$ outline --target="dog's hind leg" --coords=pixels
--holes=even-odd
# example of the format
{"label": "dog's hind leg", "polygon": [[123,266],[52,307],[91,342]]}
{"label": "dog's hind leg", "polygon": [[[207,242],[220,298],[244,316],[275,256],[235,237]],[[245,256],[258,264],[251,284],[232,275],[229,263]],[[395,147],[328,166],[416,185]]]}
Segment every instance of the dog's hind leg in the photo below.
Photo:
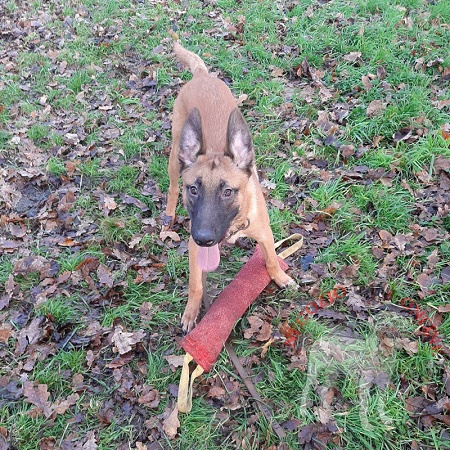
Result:
{"label": "dog's hind leg", "polygon": [[178,149],[175,149],[173,144],[169,159],[169,169],[168,167],[170,185],[169,186],[168,194],[167,198],[165,225],[172,225],[175,219],[175,213],[180,189],[179,186],[179,170],[178,153]]}
{"label": "dog's hind leg", "polygon": [[180,190],[179,185],[180,172],[179,153],[179,144],[181,132],[184,121],[182,115],[174,105],[174,110],[172,126],[172,146],[169,158],[168,169],[169,180],[170,182],[167,199],[165,224],[167,226],[172,225],[175,219],[175,213]]}

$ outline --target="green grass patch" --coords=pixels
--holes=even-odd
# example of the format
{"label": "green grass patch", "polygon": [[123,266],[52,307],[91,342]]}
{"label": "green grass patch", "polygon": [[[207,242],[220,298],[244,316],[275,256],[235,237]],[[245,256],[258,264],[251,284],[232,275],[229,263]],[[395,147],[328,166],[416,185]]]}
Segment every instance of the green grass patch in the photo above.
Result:
{"label": "green grass patch", "polygon": [[141,228],[141,224],[138,218],[134,216],[118,215],[103,219],[100,224],[100,232],[107,243],[122,242],[127,243],[132,238],[134,234],[139,232]]}
{"label": "green grass patch", "polygon": [[168,164],[167,158],[158,156],[153,156],[150,165],[149,170],[150,174],[158,183],[159,187],[162,192],[167,193],[170,184],[167,170]]}
{"label": "green grass patch", "polygon": [[370,243],[366,241],[363,234],[357,235],[352,234],[337,238],[325,249],[320,252],[318,258],[318,262],[327,263],[334,273],[341,269],[345,265],[352,265],[356,264],[359,268],[356,284],[365,285],[375,277],[375,272],[377,265],[371,252],[371,248]]}
{"label": "green grass patch", "polygon": [[287,225],[291,223],[296,223],[299,219],[293,212],[287,209],[282,210],[274,207],[273,208],[269,207],[268,211],[272,230],[274,237],[275,241],[282,239],[286,236]]}
{"label": "green grass patch", "polygon": [[0,257],[0,286],[3,286],[8,280],[9,276],[12,272],[13,271],[14,265],[11,260],[7,255],[3,255],[1,256]]}
{"label": "green grass patch", "polygon": [[138,169],[134,167],[124,165],[120,167],[113,177],[108,183],[108,187],[111,192],[129,192],[133,189],[135,185],[136,179],[139,173]]}
{"label": "green grass patch", "polygon": [[62,159],[55,157],[51,157],[48,161],[47,170],[54,175],[57,176],[65,175],[66,173],[65,163]]}
{"label": "green grass patch", "polygon": [[88,72],[84,70],[80,70],[82,71],[75,72],[70,78],[67,83],[67,88],[75,94],[78,94],[82,89],[84,85],[88,84],[90,80],[90,76]]}
{"label": "green grass patch", "polygon": [[405,189],[398,186],[387,187],[381,184],[365,186],[354,186],[351,190],[351,195],[356,205],[361,211],[363,216],[360,219],[360,227],[369,227],[387,230],[393,233],[406,230],[411,220],[410,214],[413,208],[413,199],[410,193]]}
{"label": "green grass patch", "polygon": [[27,133],[29,138],[33,140],[36,144],[40,143],[49,136],[49,131],[50,131],[48,126],[39,124],[36,124],[31,126]]}
{"label": "green grass patch", "polygon": [[[73,304],[75,301],[64,297],[56,297],[49,299],[45,302],[39,305],[37,311],[41,314],[50,316],[54,320],[57,325],[62,325],[73,322],[78,316]],[[79,301],[77,298],[75,302]]]}

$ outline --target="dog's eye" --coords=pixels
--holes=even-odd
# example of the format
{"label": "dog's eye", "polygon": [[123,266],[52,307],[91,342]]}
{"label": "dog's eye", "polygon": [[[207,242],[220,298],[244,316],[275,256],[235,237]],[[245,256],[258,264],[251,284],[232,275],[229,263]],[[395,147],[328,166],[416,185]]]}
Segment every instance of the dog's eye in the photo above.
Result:
{"label": "dog's eye", "polygon": [[193,185],[192,184],[189,188],[189,190],[190,194],[196,196],[198,192],[198,191],[197,187]]}
{"label": "dog's eye", "polygon": [[223,191],[223,196],[226,197],[230,197],[232,195],[233,191],[232,189],[228,188]]}

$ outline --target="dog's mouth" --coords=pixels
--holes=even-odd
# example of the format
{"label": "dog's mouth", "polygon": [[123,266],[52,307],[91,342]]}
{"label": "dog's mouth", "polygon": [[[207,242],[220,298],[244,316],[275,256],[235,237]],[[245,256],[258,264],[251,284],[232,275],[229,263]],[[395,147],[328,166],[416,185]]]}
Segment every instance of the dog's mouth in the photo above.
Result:
{"label": "dog's mouth", "polygon": [[[220,242],[202,246],[198,245],[198,264],[203,272],[211,272],[216,270],[219,265],[220,261],[220,248],[223,238]],[[247,217],[246,222],[237,227],[233,229],[230,228],[225,235],[224,239],[228,240],[240,231],[246,230],[250,225],[250,221]]]}

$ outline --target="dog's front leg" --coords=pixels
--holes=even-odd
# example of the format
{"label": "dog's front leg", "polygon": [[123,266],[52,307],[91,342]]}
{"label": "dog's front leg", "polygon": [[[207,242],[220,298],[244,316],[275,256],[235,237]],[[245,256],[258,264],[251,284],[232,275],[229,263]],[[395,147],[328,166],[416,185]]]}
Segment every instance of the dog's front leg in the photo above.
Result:
{"label": "dog's front leg", "polygon": [[202,271],[198,263],[198,247],[191,235],[188,246],[189,252],[189,268],[190,272],[189,277],[189,288],[188,301],[181,321],[182,325],[183,331],[188,332],[194,327],[201,306],[203,294],[202,275]]}
{"label": "dog's front leg", "polygon": [[261,236],[256,239],[262,250],[266,263],[266,268],[272,280],[274,280],[277,285],[282,288],[296,284],[294,280],[281,269],[279,263],[278,258],[275,251],[274,245],[274,241],[273,236],[271,230],[270,233],[265,233]]}

